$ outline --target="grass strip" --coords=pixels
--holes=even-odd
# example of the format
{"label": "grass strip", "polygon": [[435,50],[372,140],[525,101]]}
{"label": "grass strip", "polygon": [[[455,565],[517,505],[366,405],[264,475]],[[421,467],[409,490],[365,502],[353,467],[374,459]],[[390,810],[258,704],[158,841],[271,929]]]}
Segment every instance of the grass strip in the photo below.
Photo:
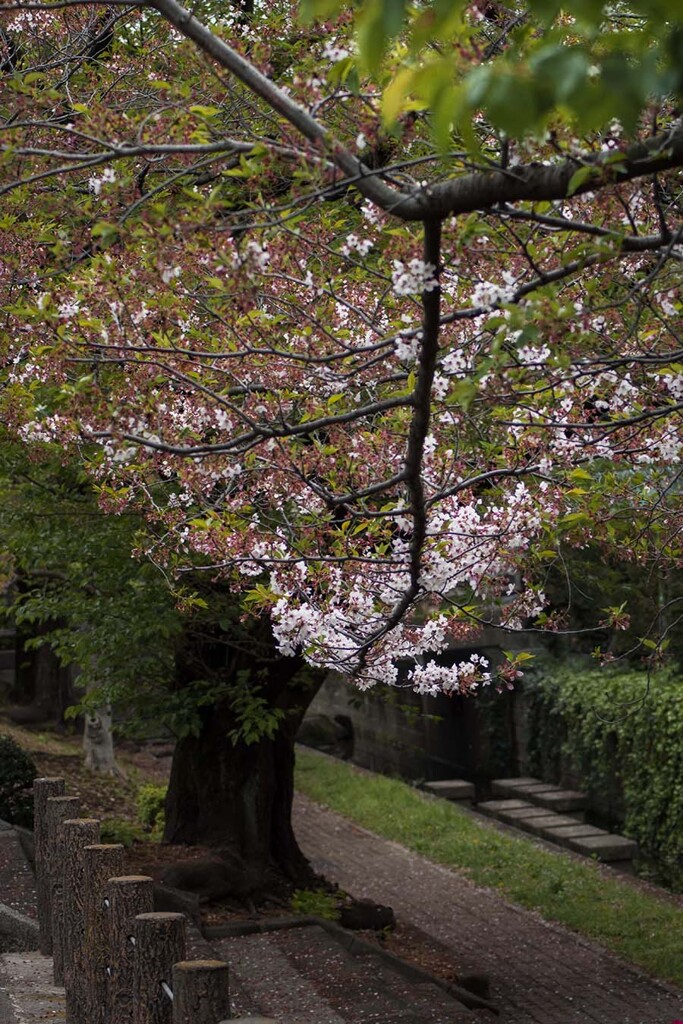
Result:
{"label": "grass strip", "polygon": [[476,884],[497,890],[511,900],[600,943],[663,980],[683,986],[683,906],[610,876],[593,861],[581,862],[563,854],[550,852],[526,839],[511,836],[477,820],[449,802],[429,796],[400,781],[356,769],[349,764],[299,749],[297,753],[296,786],[300,792],[381,836],[397,842],[435,862],[458,870]]}

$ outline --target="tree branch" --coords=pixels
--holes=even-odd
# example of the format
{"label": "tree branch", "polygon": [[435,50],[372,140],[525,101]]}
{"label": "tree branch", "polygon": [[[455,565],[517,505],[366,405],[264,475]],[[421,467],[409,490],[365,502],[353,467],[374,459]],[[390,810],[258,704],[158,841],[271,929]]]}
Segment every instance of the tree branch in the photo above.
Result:
{"label": "tree branch", "polygon": [[[382,627],[368,638],[361,647],[357,672],[362,672],[368,650],[381,638],[388,633],[401,621],[419,593],[422,555],[427,529],[427,518],[423,477],[424,445],[430,428],[432,387],[439,353],[441,288],[438,286],[422,293],[423,313],[423,332],[417,379],[412,398],[414,411],[410,427],[404,469],[413,524],[409,550],[410,584],[385,621]],[[438,282],[441,263],[441,220],[425,221],[423,251],[424,263],[432,265]]]}

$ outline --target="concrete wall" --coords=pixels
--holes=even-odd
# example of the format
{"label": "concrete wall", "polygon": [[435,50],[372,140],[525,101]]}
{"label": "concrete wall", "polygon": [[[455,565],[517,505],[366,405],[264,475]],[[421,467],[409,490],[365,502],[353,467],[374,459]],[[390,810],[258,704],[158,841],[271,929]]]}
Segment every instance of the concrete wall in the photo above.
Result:
{"label": "concrete wall", "polygon": [[[309,709],[306,721],[334,720],[352,724],[353,743],[346,740],[333,752],[369,769],[417,781],[428,781],[457,777],[477,782],[484,786],[490,777],[490,737],[475,697],[419,696],[410,690],[391,687],[377,688],[361,694],[346,678],[333,673],[329,675]],[[478,648],[495,662],[500,656],[499,649]],[[470,651],[459,649],[448,653],[453,660],[462,660]],[[510,704],[511,696],[504,692],[497,699]],[[510,705],[510,729],[512,724]]]}

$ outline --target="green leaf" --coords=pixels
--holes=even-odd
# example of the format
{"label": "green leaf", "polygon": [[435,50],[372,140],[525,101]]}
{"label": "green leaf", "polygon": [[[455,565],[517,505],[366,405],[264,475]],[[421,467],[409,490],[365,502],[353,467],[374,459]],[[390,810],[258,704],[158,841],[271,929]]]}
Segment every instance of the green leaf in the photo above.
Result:
{"label": "green leaf", "polygon": [[101,220],[95,223],[91,230],[92,238],[99,239],[101,247],[105,248],[114,243],[117,239],[121,230],[117,224]]}
{"label": "green leaf", "polygon": [[382,99],[382,115],[385,126],[392,126],[406,109],[407,98],[411,91],[414,82],[416,71],[411,67],[407,67],[400,70],[393,78],[390,84],[384,91]]}
{"label": "green leaf", "polygon": [[220,113],[220,108],[214,106],[210,106],[197,104],[189,107],[191,113],[197,114],[203,117],[212,117]]}
{"label": "green leaf", "polygon": [[400,32],[403,26],[406,12],[405,0],[366,0],[360,10],[357,20],[357,36],[360,56],[369,70],[376,71],[388,46]]}
{"label": "green leaf", "polygon": [[571,196],[575,194],[578,189],[593,177],[600,173],[598,168],[593,165],[585,165],[576,170],[569,181],[567,191],[567,196]]}
{"label": "green leaf", "polygon": [[583,48],[560,45],[551,45],[537,50],[530,60],[529,66],[538,78],[539,83],[550,86],[554,93],[555,101],[559,103],[570,100],[577,89],[585,80],[589,66],[588,56]]}
{"label": "green leaf", "polygon": [[299,7],[299,13],[301,18],[304,23],[309,23],[315,19],[325,19],[333,16],[340,10],[341,6],[340,0],[301,0]]}

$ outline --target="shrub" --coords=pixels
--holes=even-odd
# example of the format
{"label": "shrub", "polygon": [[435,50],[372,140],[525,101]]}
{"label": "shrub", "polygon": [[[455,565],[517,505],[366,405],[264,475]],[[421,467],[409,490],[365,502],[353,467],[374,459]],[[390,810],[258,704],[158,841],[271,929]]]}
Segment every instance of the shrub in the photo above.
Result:
{"label": "shrub", "polygon": [[33,805],[32,784],[38,773],[32,758],[9,736],[3,734],[0,738],[0,818],[23,827],[33,828]]}
{"label": "shrub", "polygon": [[106,843],[119,843],[128,848],[137,842],[147,842],[150,836],[137,824],[124,819],[110,819],[103,822],[101,828],[101,842]]}
{"label": "shrub", "polygon": [[145,828],[155,835],[162,835],[165,817],[164,806],[167,790],[167,786],[154,784],[141,785],[138,791],[136,801],[138,822]]}
{"label": "shrub", "polygon": [[558,773],[574,772],[609,826],[616,827],[637,841],[645,857],[655,864],[657,878],[676,888],[683,888],[683,725],[683,678],[672,670],[661,670],[650,675],[644,671],[615,671],[610,669],[577,671],[547,665],[523,688],[529,705],[529,769],[549,781],[559,781]]}

